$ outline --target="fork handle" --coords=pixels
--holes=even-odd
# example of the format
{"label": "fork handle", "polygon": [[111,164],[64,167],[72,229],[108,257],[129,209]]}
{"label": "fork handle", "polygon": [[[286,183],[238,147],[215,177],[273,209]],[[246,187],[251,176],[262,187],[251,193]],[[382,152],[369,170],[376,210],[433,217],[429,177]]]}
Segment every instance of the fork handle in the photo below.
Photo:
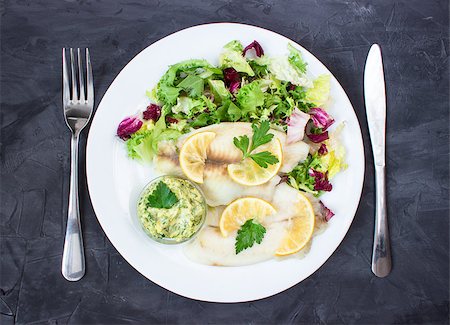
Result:
{"label": "fork handle", "polygon": [[391,258],[390,241],[389,237],[387,213],[385,177],[385,166],[375,165],[376,204],[375,215],[375,227],[372,260],[372,272],[378,277],[385,277],[390,273],[392,265]]}
{"label": "fork handle", "polygon": [[69,196],[68,215],[62,261],[62,273],[65,278],[70,281],[78,281],[85,275],[85,261],[81,227],[79,208],[78,183],[78,150],[79,134],[72,134],[71,143],[71,164],[70,187]]}

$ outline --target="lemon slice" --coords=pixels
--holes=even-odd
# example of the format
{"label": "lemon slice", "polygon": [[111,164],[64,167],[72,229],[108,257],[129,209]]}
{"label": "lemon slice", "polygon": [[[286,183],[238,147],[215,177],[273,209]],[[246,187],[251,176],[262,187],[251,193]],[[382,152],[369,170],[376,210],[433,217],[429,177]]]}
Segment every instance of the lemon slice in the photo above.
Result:
{"label": "lemon slice", "polygon": [[283,256],[293,254],[299,251],[308,243],[312,236],[314,230],[315,218],[314,212],[311,204],[307,197],[299,192],[298,196],[293,205],[293,209],[295,209],[295,216],[290,220],[290,224],[287,233],[276,251],[276,255]]}
{"label": "lemon slice", "polygon": [[191,136],[186,140],[181,148],[179,158],[181,168],[186,176],[191,180],[197,183],[203,183],[203,174],[205,163],[207,156],[207,150],[210,144],[214,139],[216,135],[214,132],[200,132]]}
{"label": "lemon slice", "polygon": [[260,222],[261,222],[267,217],[276,213],[275,208],[269,203],[259,198],[245,197],[246,198],[241,198],[234,201],[227,206],[221,215],[219,225],[222,236],[227,237],[229,233],[239,229],[248,219],[255,219]]}
{"label": "lemon slice", "polygon": [[279,139],[275,138],[274,140],[258,148],[255,152],[269,151],[271,153],[278,159],[278,163],[270,165],[266,168],[261,167],[250,158],[246,158],[241,162],[235,164],[231,164],[227,167],[229,176],[236,182],[242,185],[252,186],[264,184],[277,174],[282,164],[282,147]]}

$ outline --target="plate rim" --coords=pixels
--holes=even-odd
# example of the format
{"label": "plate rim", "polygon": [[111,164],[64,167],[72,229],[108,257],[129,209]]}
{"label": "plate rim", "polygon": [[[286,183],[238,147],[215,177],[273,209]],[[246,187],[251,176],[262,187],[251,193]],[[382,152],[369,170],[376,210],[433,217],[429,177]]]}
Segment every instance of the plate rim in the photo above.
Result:
{"label": "plate rim", "polygon": [[[85,166],[86,170],[86,182],[90,201],[96,217],[105,235],[113,246],[125,261],[134,269],[148,280],[162,288],[170,292],[183,297],[199,301],[231,304],[248,302],[260,300],[272,297],[282,293],[301,283],[319,270],[323,266],[342,244],[349,231],[358,210],[361,201],[366,169],[365,162],[365,148],[362,133],[361,125],[353,105],[347,93],[339,81],[323,62],[312,53],[300,44],[286,36],[273,30],[255,25],[236,22],[210,22],[212,23],[197,24],[176,31],[166,35],[154,42],[147,45],[134,55],[120,70],[111,82],[104,93],[97,106],[88,131],[86,146]],[[97,116],[96,112],[103,100],[110,90],[112,86],[121,74],[132,61],[149,47],[157,44],[169,37],[186,31],[192,29],[207,27],[211,25],[235,25],[259,29],[265,32],[269,32],[275,36],[284,38],[288,42],[292,42],[317,60],[330,74],[334,78],[339,89],[344,95],[351,107],[351,114],[353,114],[356,122],[359,138],[361,142],[362,155],[360,156],[361,174],[361,181],[358,187],[357,193],[358,199],[350,220],[345,224],[346,230],[336,247],[331,252],[328,257],[323,260],[315,270],[311,272],[301,280],[296,282],[282,290],[274,293],[251,299],[218,300],[208,299],[203,299],[169,289],[157,281],[149,278],[129,261],[125,254],[122,253],[122,248],[119,249],[107,234],[105,225],[97,215],[97,212],[92,199],[91,192],[90,170],[89,163],[90,152],[89,148],[92,148],[91,128]]]}

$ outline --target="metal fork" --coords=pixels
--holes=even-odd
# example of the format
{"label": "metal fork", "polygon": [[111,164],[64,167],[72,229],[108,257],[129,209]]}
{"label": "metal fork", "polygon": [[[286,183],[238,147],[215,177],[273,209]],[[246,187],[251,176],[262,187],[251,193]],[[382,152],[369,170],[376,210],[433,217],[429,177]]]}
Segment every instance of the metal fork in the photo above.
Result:
{"label": "metal fork", "polygon": [[74,49],[70,47],[70,80],[66,59],[66,51],[63,47],[63,104],[65,121],[72,133],[71,142],[71,168],[68,215],[63,254],[62,261],[62,273],[65,278],[70,281],[76,281],[82,278],[85,273],[85,262],[79,208],[78,183],[78,150],[79,136],[82,130],[88,123],[92,114],[94,103],[94,94],[92,70],[88,47],[85,51],[86,79],[86,89],[84,81],[82,58],[80,48],[77,49],[77,63],[75,60]]}

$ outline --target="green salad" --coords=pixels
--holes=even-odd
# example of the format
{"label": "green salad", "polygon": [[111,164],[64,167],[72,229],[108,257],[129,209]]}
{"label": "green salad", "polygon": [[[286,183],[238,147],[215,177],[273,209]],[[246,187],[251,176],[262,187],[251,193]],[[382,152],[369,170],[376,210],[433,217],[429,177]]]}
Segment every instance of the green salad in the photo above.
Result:
{"label": "green salad", "polygon": [[125,118],[119,125],[117,135],[126,142],[128,155],[132,158],[144,161],[151,161],[158,151],[158,144],[162,141],[175,140],[182,135],[200,127],[223,122],[248,122],[258,124],[267,120],[272,128],[287,132],[287,143],[303,140],[311,145],[311,153],[306,161],[301,163],[289,173],[282,176],[291,186],[317,196],[324,191],[331,191],[332,186],[329,181],[341,168],[345,168],[343,149],[328,130],[335,120],[325,111],[330,95],[330,76],[324,74],[312,79],[307,73],[307,64],[304,60],[300,51],[292,44],[287,44],[286,55],[280,56],[266,56],[262,47],[256,40],[244,47],[240,41],[234,40],[224,45],[216,66],[203,59],[193,59],[180,62],[171,66],[152,89],[147,92],[150,103],[145,111],[135,116]]}

